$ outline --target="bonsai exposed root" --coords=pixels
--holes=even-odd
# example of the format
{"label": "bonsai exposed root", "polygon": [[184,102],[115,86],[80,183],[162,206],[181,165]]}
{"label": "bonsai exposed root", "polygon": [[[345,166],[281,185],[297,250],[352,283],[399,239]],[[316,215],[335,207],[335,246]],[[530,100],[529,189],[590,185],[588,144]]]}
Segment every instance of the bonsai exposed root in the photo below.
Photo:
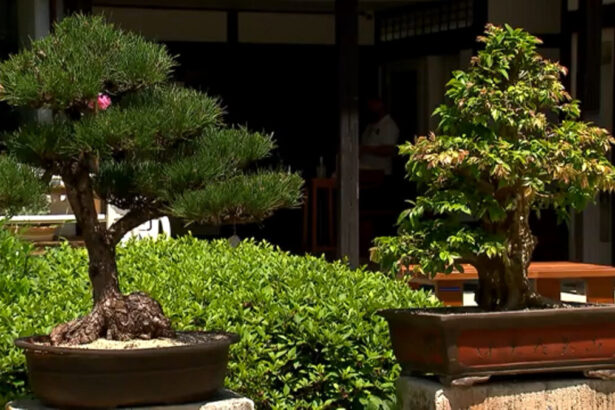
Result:
{"label": "bonsai exposed root", "polygon": [[142,292],[137,292],[129,295],[113,294],[100,300],[88,315],[58,326],[53,329],[50,335],[51,345],[67,344],[73,345],[90,343],[97,339],[102,337],[112,340],[150,339],[161,337],[174,338],[175,334],[171,327],[170,322],[164,315],[159,303]]}
{"label": "bonsai exposed root", "polygon": [[509,298],[502,304],[498,303],[490,306],[489,310],[502,311],[508,311],[528,309],[536,309],[551,308],[566,307],[567,305],[560,301],[556,301],[545,297],[533,291],[526,291],[521,297]]}
{"label": "bonsai exposed root", "polygon": [[545,297],[535,292],[531,292],[527,299],[527,303],[526,304],[528,308],[554,308],[570,306],[560,301],[553,300]]}

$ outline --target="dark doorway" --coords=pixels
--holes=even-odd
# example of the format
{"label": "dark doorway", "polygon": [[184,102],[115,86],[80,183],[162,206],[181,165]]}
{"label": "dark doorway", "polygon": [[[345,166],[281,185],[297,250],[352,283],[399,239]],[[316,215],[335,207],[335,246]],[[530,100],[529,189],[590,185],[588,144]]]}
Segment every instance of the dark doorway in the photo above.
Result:
{"label": "dark doorway", "polygon": [[[175,77],[187,85],[207,92],[220,98],[227,111],[226,120],[229,124],[245,125],[252,130],[272,132],[278,145],[273,157],[268,161],[271,166],[288,168],[301,173],[307,182],[314,177],[322,156],[329,176],[334,171],[339,144],[339,133],[337,87],[337,60],[335,47],[326,45],[301,45],[180,43],[166,43],[171,53],[178,56],[179,64]],[[264,238],[289,250],[302,250],[302,239],[303,214],[301,209],[279,211],[259,226],[249,225],[238,227],[238,236]],[[372,61],[369,49],[361,48],[360,85],[361,99],[377,87],[376,66]],[[231,236],[232,228],[226,227],[221,230],[220,236]]]}
{"label": "dark doorway", "polygon": [[400,142],[411,139],[418,132],[417,121],[417,105],[418,97],[417,92],[418,78],[416,70],[408,70],[404,71],[394,71],[390,73],[390,87],[388,90],[388,98],[386,98],[389,102],[391,115],[395,120],[400,130]]}
{"label": "dark doorway", "polygon": [[[364,262],[368,259],[369,251],[375,237],[395,235],[397,217],[404,207],[406,199],[413,199],[416,195],[414,185],[405,180],[405,158],[395,154],[392,160],[392,174],[385,176],[383,181],[375,182],[362,172],[360,180],[360,254]],[[385,103],[387,110],[399,128],[399,137],[397,145],[413,139],[418,129],[417,122],[418,92],[418,76],[416,70],[391,71],[387,81],[387,87],[382,90],[382,98]],[[368,125],[364,123],[363,130]]]}

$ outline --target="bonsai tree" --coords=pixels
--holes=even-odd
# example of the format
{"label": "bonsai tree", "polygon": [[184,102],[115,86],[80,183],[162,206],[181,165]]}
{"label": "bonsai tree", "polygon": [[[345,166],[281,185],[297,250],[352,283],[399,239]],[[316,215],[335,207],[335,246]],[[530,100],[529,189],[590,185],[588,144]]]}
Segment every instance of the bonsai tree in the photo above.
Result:
{"label": "bonsai tree", "polygon": [[[52,175],[60,175],[64,182],[68,199],[85,242],[89,257],[89,275],[93,289],[94,307],[86,316],[56,327],[51,333],[51,343],[83,344],[101,337],[118,340],[137,338],[173,337],[174,333],[159,304],[144,293],[121,294],[114,249],[125,234],[146,221],[164,216],[172,216],[212,224],[237,224],[263,220],[276,209],[298,205],[303,180],[296,174],[258,169],[249,165],[267,156],[275,145],[270,135],[225,126],[222,121],[223,110],[218,100],[200,92],[174,85],[168,79],[175,62],[162,45],[149,42],[137,35],[116,29],[101,18],[75,15],[56,24],[52,35],[33,42],[29,48],[0,63],[0,99],[13,106],[48,109],[51,113],[52,121],[27,123],[4,139],[12,159],[0,162],[7,174],[24,173],[46,180]],[[108,228],[99,223],[94,205],[95,196],[128,212]],[[12,186],[0,186],[0,206],[15,208],[12,200],[24,204],[24,195],[11,195]],[[32,189],[32,198],[40,197],[40,191]],[[28,171],[27,166],[43,172]]]}
{"label": "bonsai tree", "polygon": [[468,263],[478,270],[477,305],[486,310],[505,310],[549,305],[548,301],[535,293],[528,282],[528,269],[536,243],[529,224],[530,212],[550,208],[555,210],[560,220],[567,219],[572,209],[580,210],[601,191],[612,191],[615,186],[615,170],[606,156],[613,140],[607,131],[580,120],[579,102],[572,99],[560,81],[567,71],[563,66],[540,57],[536,49],[541,41],[520,29],[488,25],[484,35],[477,39],[486,45],[472,60],[468,71],[456,71],[447,85],[447,103],[434,110],[440,120],[438,134],[432,133],[400,146],[400,153],[408,157],[406,168],[409,179],[416,182],[421,193],[399,217],[399,235],[391,238],[378,238],[371,258],[396,270],[411,266],[410,273],[432,275],[463,269],[461,263]]}

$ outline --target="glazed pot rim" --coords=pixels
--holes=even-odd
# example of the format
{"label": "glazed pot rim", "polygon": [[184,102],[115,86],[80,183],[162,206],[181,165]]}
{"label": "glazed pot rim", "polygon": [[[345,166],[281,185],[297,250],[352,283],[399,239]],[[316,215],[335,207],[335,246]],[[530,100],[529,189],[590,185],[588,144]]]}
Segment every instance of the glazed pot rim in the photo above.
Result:
{"label": "glazed pot rim", "polygon": [[538,317],[560,313],[574,314],[582,315],[590,313],[615,314],[615,305],[598,304],[594,305],[584,304],[568,303],[569,307],[558,307],[534,309],[529,309],[505,311],[486,311],[474,306],[456,307],[413,308],[397,308],[385,309],[377,311],[377,315],[387,318],[417,316],[428,317],[444,321],[451,320],[457,320],[461,318],[473,317],[477,318],[481,317],[510,316],[515,316]]}
{"label": "glazed pot rim", "polygon": [[44,352],[54,354],[65,354],[123,356],[127,356],[150,355],[154,353],[174,353],[210,350],[223,347],[227,347],[239,341],[240,339],[239,335],[235,333],[223,331],[179,331],[177,336],[194,334],[209,335],[223,335],[228,337],[223,339],[200,342],[182,345],[133,349],[94,349],[78,348],[62,346],[54,346],[35,343],[37,341],[48,339],[49,335],[36,335],[21,337],[14,340],[14,344],[23,350],[30,351]]}

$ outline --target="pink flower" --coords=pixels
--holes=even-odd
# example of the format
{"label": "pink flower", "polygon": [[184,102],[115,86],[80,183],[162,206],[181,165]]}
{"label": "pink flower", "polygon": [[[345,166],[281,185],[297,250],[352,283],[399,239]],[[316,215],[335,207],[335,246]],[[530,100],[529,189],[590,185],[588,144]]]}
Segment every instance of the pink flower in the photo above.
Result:
{"label": "pink flower", "polygon": [[111,97],[105,94],[99,93],[97,100],[98,109],[105,110],[111,105]]}
{"label": "pink flower", "polygon": [[[109,95],[101,93],[99,93],[96,101],[96,105],[98,109],[102,110],[106,110],[111,104],[111,99]],[[94,109],[94,100],[92,100],[88,102],[88,106],[90,109]]]}

